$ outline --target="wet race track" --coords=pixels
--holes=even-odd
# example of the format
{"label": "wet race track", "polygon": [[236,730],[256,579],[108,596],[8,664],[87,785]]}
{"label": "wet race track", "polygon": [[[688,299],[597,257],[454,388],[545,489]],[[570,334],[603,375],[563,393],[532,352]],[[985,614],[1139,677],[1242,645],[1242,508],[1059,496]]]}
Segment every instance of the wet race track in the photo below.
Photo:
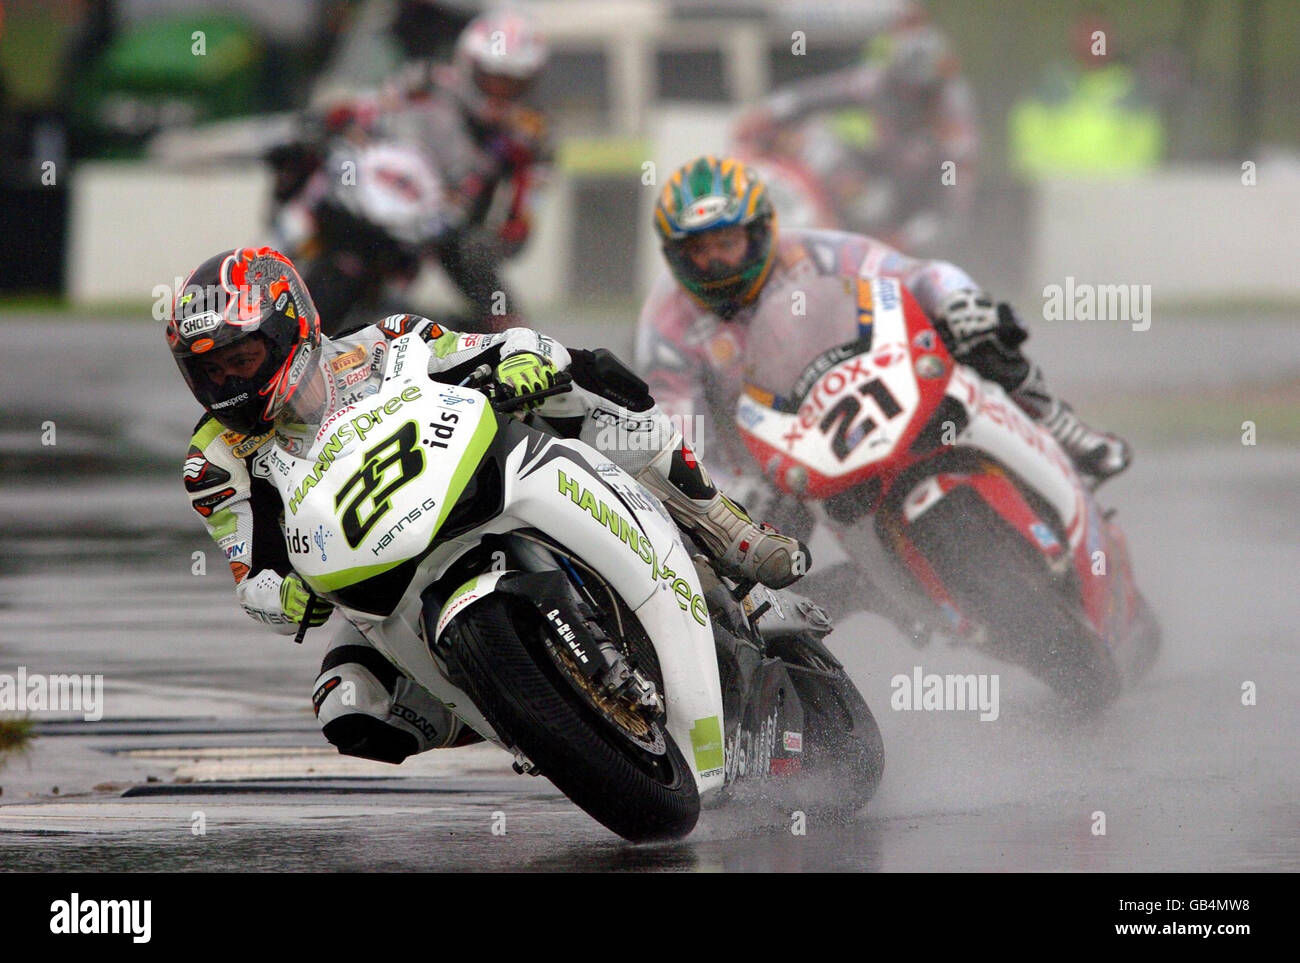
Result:
{"label": "wet race track", "polygon": [[[238,611],[227,568],[188,505],[178,471],[196,412],[156,330],[145,324],[51,316],[0,321],[7,363],[0,400],[0,672],[102,674],[103,719],[85,722],[79,713],[32,712],[39,738],[0,772],[0,868],[12,870],[890,870],[1300,870],[1300,657],[1297,653],[1300,462],[1293,419],[1300,330],[1281,320],[1236,321],[1233,353],[1224,352],[1221,323],[1157,318],[1150,332],[1132,333],[1124,325],[1040,324],[1029,347],[1083,413],[1129,434],[1139,449],[1134,468],[1102,490],[1126,530],[1140,582],[1165,626],[1165,650],[1150,676],[1095,721],[1064,721],[1045,686],[967,649],[910,646],[883,620],[859,614],[829,637],[879,719],[888,755],[884,781],[872,805],[846,825],[807,820],[805,835],[794,834],[792,815],[761,805],[706,811],[689,840],[665,846],[627,846],[568,803],[544,780],[514,775],[504,754],[487,747],[426,754],[398,768],[339,757],[324,741],[310,712],[309,693],[330,628],[313,631],[302,647],[260,628]],[[926,673],[998,673],[999,718],[981,722],[978,712],[893,711],[890,680],[919,666]],[[592,327],[541,325],[576,346],[592,346]],[[1245,420],[1257,421],[1258,444],[1241,444]],[[1257,689],[1256,705],[1242,705],[1246,682]],[[56,444],[40,443],[50,420]]]}

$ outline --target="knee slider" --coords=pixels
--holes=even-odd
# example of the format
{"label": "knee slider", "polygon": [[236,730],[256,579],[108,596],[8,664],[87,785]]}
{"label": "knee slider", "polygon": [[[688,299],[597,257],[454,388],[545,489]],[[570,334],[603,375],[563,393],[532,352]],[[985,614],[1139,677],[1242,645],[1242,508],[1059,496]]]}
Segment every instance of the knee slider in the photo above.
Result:
{"label": "knee slider", "polygon": [[338,716],[359,713],[381,718],[387,715],[391,708],[397,673],[393,667],[385,662],[378,663],[378,654],[372,650],[351,646],[333,650],[328,654],[313,691],[312,700],[314,712],[323,725]]}
{"label": "knee slider", "polygon": [[324,725],[323,732],[327,740],[337,748],[341,754],[399,765],[405,758],[419,751],[417,741],[412,735],[371,716],[355,712],[339,716]]}

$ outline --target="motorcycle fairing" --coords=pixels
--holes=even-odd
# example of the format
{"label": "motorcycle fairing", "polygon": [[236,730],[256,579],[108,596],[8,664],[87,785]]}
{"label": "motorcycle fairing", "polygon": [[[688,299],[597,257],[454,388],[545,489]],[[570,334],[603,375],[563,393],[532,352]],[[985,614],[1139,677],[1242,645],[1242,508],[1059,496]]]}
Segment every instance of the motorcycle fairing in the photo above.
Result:
{"label": "motorcycle fairing", "polygon": [[[695,772],[701,793],[722,785],[721,746],[700,734],[722,726],[722,706],[716,657],[706,605],[691,558],[666,510],[634,479],[589,446],[529,429],[496,415],[480,392],[433,382],[428,376],[429,347],[415,335],[392,341],[381,391],[323,426],[303,458],[277,454],[272,476],[286,504],[286,528],[306,530],[290,560],[314,592],[338,604],[377,647],[485,736],[492,731],[463,693],[450,684],[422,638],[420,590],[443,576],[457,559],[486,536],[533,528],[569,549],[597,571],[641,621],[655,647],[663,675],[668,730],[682,747],[695,746]],[[455,525],[457,504],[489,472],[502,487],[490,500],[500,509],[470,528]],[[446,538],[440,528],[452,519]]]}

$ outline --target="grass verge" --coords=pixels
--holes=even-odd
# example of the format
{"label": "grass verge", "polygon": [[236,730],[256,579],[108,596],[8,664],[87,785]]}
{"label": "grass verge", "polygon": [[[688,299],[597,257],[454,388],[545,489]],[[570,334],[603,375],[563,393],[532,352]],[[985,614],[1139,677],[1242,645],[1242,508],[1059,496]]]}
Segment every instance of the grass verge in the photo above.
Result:
{"label": "grass verge", "polygon": [[0,769],[2,769],[9,757],[23,754],[29,750],[31,741],[34,737],[33,732],[34,726],[31,720],[27,718],[0,718]]}

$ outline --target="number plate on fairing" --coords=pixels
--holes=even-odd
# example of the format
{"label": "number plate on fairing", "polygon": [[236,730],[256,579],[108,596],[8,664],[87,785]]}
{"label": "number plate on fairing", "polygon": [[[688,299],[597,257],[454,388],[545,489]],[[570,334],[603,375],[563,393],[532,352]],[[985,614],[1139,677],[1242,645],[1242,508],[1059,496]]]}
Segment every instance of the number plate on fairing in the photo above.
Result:
{"label": "number plate on fairing", "polygon": [[298,459],[278,452],[289,470],[272,472],[284,502],[286,535],[292,565],[318,594],[325,595],[381,575],[424,554],[478,466],[498,426],[482,393],[437,383],[426,377],[429,349],[418,336],[409,335],[392,342],[382,389],[326,423],[308,453]]}
{"label": "number plate on fairing", "polygon": [[755,447],[797,463],[824,482],[854,474],[871,465],[891,457],[920,405],[921,395],[908,346],[904,313],[896,297],[888,306],[877,297],[872,348],[839,363],[822,375],[805,394],[796,414],[780,412],[746,393],[739,399],[736,420],[743,434],[760,443]]}

